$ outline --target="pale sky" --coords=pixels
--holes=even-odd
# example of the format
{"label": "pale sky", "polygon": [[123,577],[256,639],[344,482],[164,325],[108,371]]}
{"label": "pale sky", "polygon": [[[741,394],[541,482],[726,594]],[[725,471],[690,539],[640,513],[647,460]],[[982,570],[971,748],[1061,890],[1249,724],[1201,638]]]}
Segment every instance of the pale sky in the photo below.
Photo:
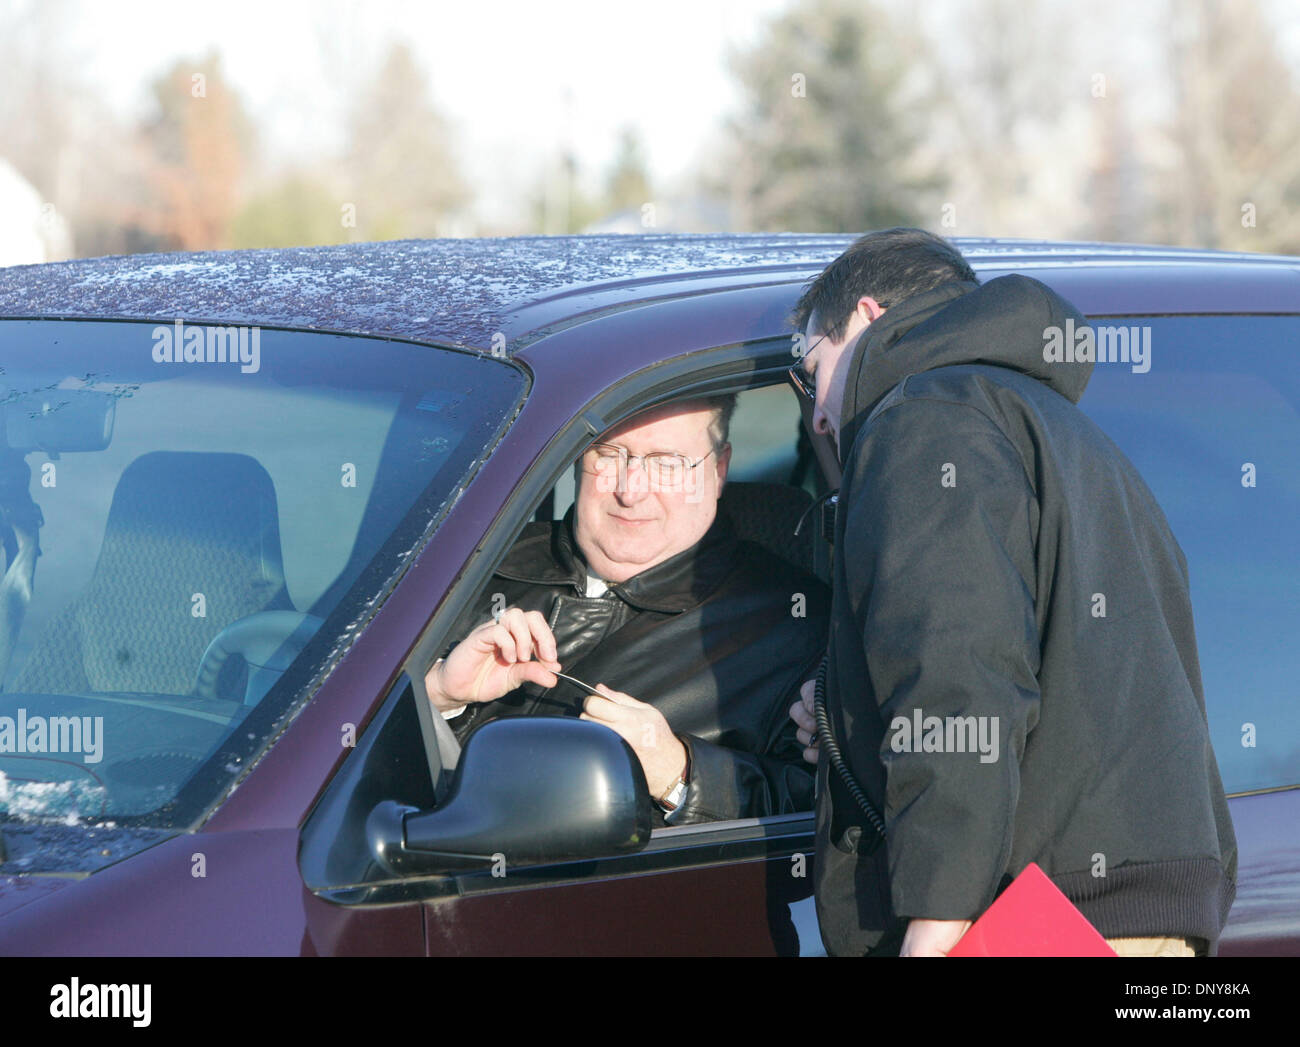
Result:
{"label": "pale sky", "polygon": [[89,4],[78,37],[86,78],[105,87],[107,101],[123,116],[145,112],[147,84],[179,57],[204,54],[211,46],[219,47],[227,74],[260,124],[266,144],[286,156],[341,147],[343,108],[393,38],[410,43],[428,74],[435,103],[452,124],[462,169],[482,200],[512,199],[540,173],[536,167],[567,136],[587,177],[600,178],[609,167],[619,128],[630,123],[641,131],[653,182],[664,185],[685,175],[715,139],[722,116],[736,101],[724,59],[726,47],[748,44],[763,21],[788,5],[788,0],[660,0],[650,9],[615,3],[386,2],[357,4],[335,0],[236,0],[220,5],[181,5],[163,0],[143,0],[115,5]]}
{"label": "pale sky", "polygon": [[[220,51],[227,74],[261,129],[264,149],[274,158],[313,167],[317,154],[341,149],[345,109],[395,38],[409,42],[428,74],[432,99],[451,124],[461,170],[474,189],[481,219],[510,222],[522,218],[523,198],[567,139],[591,188],[606,174],[620,128],[629,123],[640,131],[655,190],[669,190],[700,167],[717,140],[722,119],[739,101],[725,59],[728,49],[749,47],[765,23],[790,5],[791,0],[658,0],[653,6],[579,0],[495,2],[488,0],[230,0],[221,4],[148,0],[86,1],[66,43],[84,80],[97,86],[118,116],[132,120],[148,111],[147,85],[180,57],[201,57],[214,47]],[[1101,0],[1090,7],[1078,38],[1044,43],[1112,77],[1117,89],[1129,88],[1139,109],[1160,104],[1145,90],[1167,0]],[[881,0],[880,6],[928,24],[933,45],[959,61],[965,42],[953,15],[962,1],[940,4],[918,0]],[[1283,50],[1300,69],[1300,0],[1266,0],[1274,14]],[[45,0],[0,0],[0,7],[21,11]]]}

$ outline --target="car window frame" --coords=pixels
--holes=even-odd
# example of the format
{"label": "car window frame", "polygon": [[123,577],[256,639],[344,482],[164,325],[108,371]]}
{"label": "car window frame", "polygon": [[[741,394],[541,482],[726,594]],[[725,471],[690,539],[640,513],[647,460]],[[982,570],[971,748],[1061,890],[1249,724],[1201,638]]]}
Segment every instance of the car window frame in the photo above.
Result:
{"label": "car window frame", "polygon": [[[423,681],[423,670],[446,644],[450,628],[490,581],[492,574],[551,491],[591,439],[634,414],[664,402],[788,383],[791,339],[788,335],[763,337],[687,353],[640,370],[611,385],[579,411],[550,440],[503,503],[501,509],[394,675],[398,678],[365,731],[376,734],[409,692],[416,704],[431,774],[447,782],[451,770],[439,767],[435,754],[439,742]],[[358,884],[328,884],[316,859],[303,863],[302,857],[323,854],[321,841],[335,821],[319,813],[346,805],[336,793],[357,785],[357,768],[369,754],[364,735],[324,788],[303,824],[299,867],[310,890],[338,904],[373,904],[434,900],[473,893],[507,891],[758,860],[787,859],[813,852],[815,811],[655,828],[646,847],[632,855],[594,857],[580,861],[512,867],[512,877],[492,876],[489,868],[434,871]]]}

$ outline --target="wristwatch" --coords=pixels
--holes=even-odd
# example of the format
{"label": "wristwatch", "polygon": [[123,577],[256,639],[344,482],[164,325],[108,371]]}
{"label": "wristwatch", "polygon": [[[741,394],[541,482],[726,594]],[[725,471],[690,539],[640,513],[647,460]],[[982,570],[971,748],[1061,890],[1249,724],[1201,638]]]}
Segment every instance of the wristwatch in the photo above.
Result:
{"label": "wristwatch", "polygon": [[690,747],[682,740],[683,747],[686,753],[686,763],[681,776],[673,786],[662,796],[656,799],[656,803],[666,816],[666,821],[671,821],[671,817],[681,806],[687,794],[690,776]]}

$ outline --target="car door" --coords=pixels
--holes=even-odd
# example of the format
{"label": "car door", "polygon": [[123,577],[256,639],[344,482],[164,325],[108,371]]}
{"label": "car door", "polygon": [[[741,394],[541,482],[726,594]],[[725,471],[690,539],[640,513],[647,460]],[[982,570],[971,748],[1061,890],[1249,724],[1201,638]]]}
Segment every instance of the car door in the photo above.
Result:
{"label": "car door", "polygon": [[[416,900],[423,906],[427,950],[432,955],[507,954],[790,955],[802,948],[790,907],[811,894],[812,812],[658,829],[639,852],[527,867],[492,862],[398,877],[377,873],[367,849],[366,818],[382,797],[428,808],[438,778],[447,779],[435,741],[419,744],[438,729],[428,714],[420,678],[424,661],[413,655],[373,724],[304,827],[300,864],[307,883],[317,897],[338,907],[368,909]],[[799,408],[792,390],[784,385],[790,345],[785,339],[703,354],[682,366],[680,385],[699,393],[694,377],[708,363],[730,363],[742,376],[712,378],[709,391],[747,385],[732,436],[745,444],[733,455],[738,483],[788,482],[794,476],[799,456]],[[556,516],[563,514],[565,494],[538,489],[497,525],[512,535],[545,503]],[[474,590],[459,602],[466,605],[488,579],[490,563],[460,583]],[[568,473],[572,457],[561,456],[547,471],[553,489]],[[415,785],[397,783],[394,766],[413,770]],[[815,489],[815,472],[804,465],[805,482]],[[592,435],[578,433],[569,454]],[[655,396],[664,399],[662,375]]]}

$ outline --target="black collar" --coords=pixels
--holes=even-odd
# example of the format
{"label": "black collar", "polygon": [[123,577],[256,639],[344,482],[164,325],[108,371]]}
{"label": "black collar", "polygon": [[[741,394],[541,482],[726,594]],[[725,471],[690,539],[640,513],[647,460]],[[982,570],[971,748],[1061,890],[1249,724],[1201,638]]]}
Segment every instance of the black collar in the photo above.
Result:
{"label": "black collar", "polygon": [[[720,507],[711,528],[696,545],[619,583],[609,584],[609,590],[637,609],[680,614],[701,604],[719,587],[734,567],[737,551],[737,539],[726,513]],[[564,518],[553,522],[550,529],[520,540],[497,569],[496,574],[513,580],[545,585],[572,585],[579,596],[586,593],[587,566],[576,546],[573,531],[574,507],[570,507]]]}

